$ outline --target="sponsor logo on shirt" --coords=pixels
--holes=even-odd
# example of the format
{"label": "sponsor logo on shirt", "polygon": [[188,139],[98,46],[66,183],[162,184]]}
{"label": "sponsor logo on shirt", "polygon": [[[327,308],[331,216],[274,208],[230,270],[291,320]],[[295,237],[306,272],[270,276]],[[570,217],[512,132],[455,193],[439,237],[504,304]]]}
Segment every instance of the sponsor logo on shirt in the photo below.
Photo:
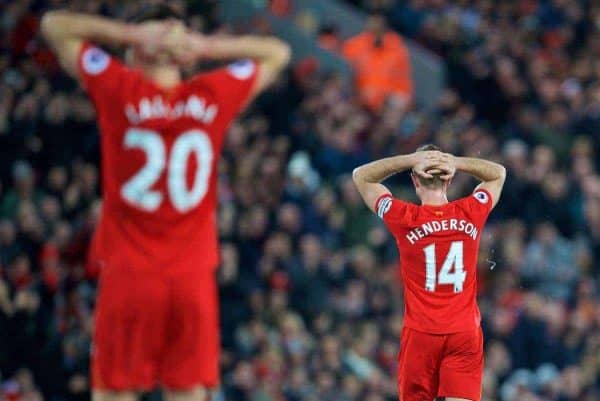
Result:
{"label": "sponsor logo on shirt", "polygon": [[385,197],[379,200],[377,207],[377,213],[378,217],[383,218],[386,213],[391,209],[392,203],[392,198],[390,197]]}
{"label": "sponsor logo on shirt", "polygon": [[245,80],[252,76],[253,72],[254,74],[255,67],[254,63],[250,60],[246,59],[247,60],[243,60],[237,61],[231,64],[227,68],[229,73],[234,77],[239,80]]}
{"label": "sponsor logo on shirt", "polygon": [[483,204],[487,204],[489,200],[489,197],[487,193],[483,191],[478,191],[473,194],[476,200]]}
{"label": "sponsor logo on shirt", "polygon": [[179,101],[172,105],[165,102],[162,96],[158,95],[151,99],[146,97],[141,98],[137,104],[128,103],[125,108],[125,113],[128,119],[131,124],[138,124],[143,121],[150,119],[160,118],[175,119],[185,116],[190,117],[205,124],[209,124],[213,122],[216,117],[218,112],[218,108],[217,104],[209,104],[206,100],[195,95],[190,96],[185,100]]}
{"label": "sponsor logo on shirt", "polygon": [[100,49],[96,47],[91,47],[84,51],[84,53],[82,56],[82,64],[84,71],[91,75],[97,75],[103,72],[108,66],[110,61],[110,57],[107,53]]}

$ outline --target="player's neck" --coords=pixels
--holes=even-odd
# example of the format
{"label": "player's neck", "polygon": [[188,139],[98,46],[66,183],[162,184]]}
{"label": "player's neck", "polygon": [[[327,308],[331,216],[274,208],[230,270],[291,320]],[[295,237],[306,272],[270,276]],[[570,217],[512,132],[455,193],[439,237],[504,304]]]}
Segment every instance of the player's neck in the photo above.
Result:
{"label": "player's neck", "polygon": [[430,192],[425,192],[420,194],[421,205],[440,206],[444,205],[449,203],[446,194],[440,191],[434,191]]}
{"label": "player's neck", "polygon": [[170,68],[162,66],[156,67],[147,65],[142,67],[143,72],[145,76],[153,81],[159,87],[164,89],[168,89],[176,86],[181,83],[181,74],[178,68]]}

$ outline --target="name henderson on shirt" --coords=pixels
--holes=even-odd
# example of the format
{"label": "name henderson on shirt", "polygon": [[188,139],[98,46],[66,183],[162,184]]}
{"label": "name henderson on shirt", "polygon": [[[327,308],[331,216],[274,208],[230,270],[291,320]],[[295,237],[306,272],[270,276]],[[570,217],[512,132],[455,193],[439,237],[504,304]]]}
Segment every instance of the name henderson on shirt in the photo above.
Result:
{"label": "name henderson on shirt", "polygon": [[445,219],[445,220],[425,222],[419,227],[413,229],[405,236],[412,245],[414,245],[416,241],[436,232],[445,231],[458,231],[463,232],[470,236],[474,240],[476,240],[478,235],[478,231],[474,224],[464,219]]}

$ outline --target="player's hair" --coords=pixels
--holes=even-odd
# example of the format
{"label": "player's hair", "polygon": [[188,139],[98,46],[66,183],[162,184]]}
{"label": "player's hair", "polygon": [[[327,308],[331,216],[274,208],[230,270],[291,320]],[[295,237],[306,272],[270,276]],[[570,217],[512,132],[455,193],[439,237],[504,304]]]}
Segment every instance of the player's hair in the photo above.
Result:
{"label": "player's hair", "polygon": [[165,3],[154,5],[142,8],[138,13],[131,18],[131,22],[137,23],[141,23],[153,20],[157,20],[176,19],[183,20],[184,16],[175,8]]}
{"label": "player's hair", "polygon": [[417,152],[422,151],[441,151],[441,148],[433,144],[426,144],[422,145],[416,149]]}
{"label": "player's hair", "polygon": [[[443,187],[444,181],[440,177],[441,173],[433,174],[433,178],[425,178],[415,175],[416,177],[422,185],[428,188],[435,189]],[[416,150],[417,152],[422,151],[441,151],[441,148],[433,144],[425,144],[420,146]]]}

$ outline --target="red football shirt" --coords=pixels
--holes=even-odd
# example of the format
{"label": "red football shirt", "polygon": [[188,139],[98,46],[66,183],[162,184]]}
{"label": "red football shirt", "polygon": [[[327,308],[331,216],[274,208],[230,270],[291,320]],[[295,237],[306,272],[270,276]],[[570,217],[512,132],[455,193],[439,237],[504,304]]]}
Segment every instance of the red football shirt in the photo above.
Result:
{"label": "red football shirt", "polygon": [[492,204],[491,196],[486,190],[478,189],[472,195],[441,206],[417,205],[396,199],[389,195],[384,195],[377,200],[376,209],[378,216],[382,218],[396,240],[400,255],[401,274],[404,288],[405,314],[404,324],[411,329],[434,334],[446,334],[470,330],[480,325],[480,313],[476,301],[476,269],[479,244],[485,222],[491,210]]}
{"label": "red football shirt", "polygon": [[81,80],[96,108],[101,140],[103,201],[100,221],[94,236],[90,258],[91,265],[141,269],[213,269],[218,263],[217,228],[215,212],[216,204],[217,164],[226,129],[247,102],[257,74],[257,65],[251,61],[241,61],[224,68],[200,74],[168,90],[159,88],[139,70],[127,67],[99,48],[87,44],[82,47],[79,57],[79,68]]}

